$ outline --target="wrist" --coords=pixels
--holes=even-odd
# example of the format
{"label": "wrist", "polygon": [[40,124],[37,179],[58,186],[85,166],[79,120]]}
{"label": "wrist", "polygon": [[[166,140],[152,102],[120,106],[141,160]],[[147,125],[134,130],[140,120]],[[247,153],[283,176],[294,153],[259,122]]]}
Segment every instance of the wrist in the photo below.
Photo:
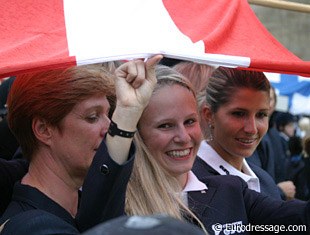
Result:
{"label": "wrist", "polygon": [[116,135],[119,136],[126,138],[133,138],[136,131],[130,131],[119,129],[117,123],[115,123],[112,119],[109,127],[108,134],[113,137]]}
{"label": "wrist", "polygon": [[132,132],[136,131],[137,127],[137,124],[142,114],[143,110],[144,109],[135,108],[131,108],[125,107],[127,108],[116,106],[111,119],[112,121],[113,119],[114,123],[117,123],[118,128],[124,130],[131,132]]}

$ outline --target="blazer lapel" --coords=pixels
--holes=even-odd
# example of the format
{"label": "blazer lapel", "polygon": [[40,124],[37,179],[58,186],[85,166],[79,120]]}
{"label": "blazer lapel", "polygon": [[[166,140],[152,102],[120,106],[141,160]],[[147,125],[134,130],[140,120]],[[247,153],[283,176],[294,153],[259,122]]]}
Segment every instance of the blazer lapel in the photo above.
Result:
{"label": "blazer lapel", "polygon": [[217,189],[209,186],[207,190],[198,191],[194,191],[188,192],[188,200],[189,208],[199,217],[201,217],[205,211],[206,210],[207,210],[212,201],[214,196]]}
{"label": "blazer lapel", "polygon": [[192,170],[198,178],[201,178],[206,176],[215,175],[221,175],[208,164],[198,156],[197,156],[194,162],[194,164],[192,168]]}

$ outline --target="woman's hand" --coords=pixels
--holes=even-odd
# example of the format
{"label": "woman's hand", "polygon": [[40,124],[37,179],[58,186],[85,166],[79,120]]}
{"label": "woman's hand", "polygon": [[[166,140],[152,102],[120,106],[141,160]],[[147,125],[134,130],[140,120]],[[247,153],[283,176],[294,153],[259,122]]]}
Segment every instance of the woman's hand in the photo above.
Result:
{"label": "woman's hand", "polygon": [[148,103],[149,100],[157,81],[155,73],[155,67],[158,62],[162,59],[162,55],[157,55],[150,58],[145,62],[141,60],[135,60],[127,62],[118,67],[115,72],[116,76],[116,88],[117,106],[127,109],[132,109],[143,110]]}

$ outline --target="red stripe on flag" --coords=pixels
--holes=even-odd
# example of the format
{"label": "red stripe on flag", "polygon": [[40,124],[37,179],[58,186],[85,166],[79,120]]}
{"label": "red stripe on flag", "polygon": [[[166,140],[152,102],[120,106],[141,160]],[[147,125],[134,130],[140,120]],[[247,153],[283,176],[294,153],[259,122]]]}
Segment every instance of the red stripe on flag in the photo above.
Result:
{"label": "red stripe on flag", "polygon": [[[66,34],[63,4],[63,0],[50,0],[46,1],[38,0],[34,1],[24,0],[20,0],[13,3],[9,1],[1,1],[0,41],[0,45],[7,45],[4,47],[0,46],[0,64],[1,76],[13,75],[24,72],[31,71],[34,66],[37,69],[35,70],[74,65],[75,63],[75,58],[69,56]],[[14,74],[11,74],[13,70]]]}
{"label": "red stripe on flag", "polygon": [[274,72],[279,73],[276,71],[279,71],[284,74],[287,74],[298,75],[306,77],[310,77],[310,62],[304,61],[299,61],[301,62],[295,61],[282,61],[280,64],[279,61],[259,60],[253,59],[251,62],[251,66],[250,70],[260,71],[265,72]]}
{"label": "red stripe on flag", "polygon": [[301,60],[294,55],[280,44],[264,27],[257,19],[251,8],[245,0],[216,0],[198,0],[194,1],[180,0],[163,0],[164,4],[172,18],[181,31],[188,36],[195,42],[199,40],[204,40],[207,53],[214,53],[230,55],[261,58],[262,59],[279,59],[278,55],[285,58]]}
{"label": "red stripe on flag", "polygon": [[206,53],[220,54],[249,57],[251,60],[250,68],[257,68],[264,71],[287,72],[310,76],[310,62],[304,62],[287,49],[278,41],[272,36],[258,19],[246,0],[197,0],[193,1],[183,0],[163,0],[164,5],[178,28],[194,42],[201,40],[204,42]]}

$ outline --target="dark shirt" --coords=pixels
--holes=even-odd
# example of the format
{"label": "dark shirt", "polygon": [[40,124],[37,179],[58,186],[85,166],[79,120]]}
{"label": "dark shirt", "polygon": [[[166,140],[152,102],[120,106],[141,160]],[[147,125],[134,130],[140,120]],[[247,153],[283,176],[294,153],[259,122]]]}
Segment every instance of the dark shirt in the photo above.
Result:
{"label": "dark shirt", "polygon": [[[74,229],[78,231],[76,228],[77,226],[74,218],[70,215],[71,214],[54,201],[48,197],[40,191],[35,188],[28,185],[24,185],[19,182],[17,182],[14,187],[14,193],[12,198],[12,202],[10,203],[9,208],[5,213],[4,218],[11,218],[15,215],[17,215],[21,212],[32,210],[42,210],[43,215],[45,211],[57,216],[66,222],[68,227],[73,227],[68,230]],[[31,221],[31,217],[27,219]],[[28,223],[26,219],[25,223]],[[1,220],[3,223],[2,219]]]}
{"label": "dark shirt", "polygon": [[11,200],[13,189],[15,182],[19,180],[25,175],[28,170],[28,163],[27,161],[22,159],[6,160],[0,158],[0,212],[0,216],[2,215]]}
{"label": "dark shirt", "polygon": [[[63,208],[51,199],[38,190],[32,187],[18,183],[14,187],[12,200],[7,209],[0,220],[0,225],[9,219],[2,232],[1,235],[9,234],[13,234],[17,235],[19,231],[15,224],[21,224],[23,220],[27,224],[27,228],[33,234],[77,234],[86,230],[102,222],[119,216],[124,215],[125,197],[127,184],[131,174],[133,165],[134,146],[132,145],[129,155],[129,160],[122,165],[118,165],[108,154],[106,146],[103,141],[94,158],[85,180],[83,186],[78,212],[75,219]],[[38,216],[28,217],[31,210],[38,210]],[[46,221],[42,221],[42,218],[46,218]],[[44,233],[48,229],[50,233]],[[76,230],[76,233],[71,232]],[[26,234],[25,232],[19,234]]]}
{"label": "dark shirt", "polygon": [[264,136],[254,152],[251,157],[246,158],[247,163],[252,163],[266,171],[275,181],[275,158],[272,144],[271,143],[270,136],[268,134],[264,135]]}
{"label": "dark shirt", "polygon": [[275,127],[269,129],[266,135],[270,136],[270,141],[272,148],[274,161],[275,171],[275,178],[274,178],[276,183],[282,182],[288,180],[288,178],[286,174],[287,168],[287,155],[286,150],[283,145],[281,136]]}

